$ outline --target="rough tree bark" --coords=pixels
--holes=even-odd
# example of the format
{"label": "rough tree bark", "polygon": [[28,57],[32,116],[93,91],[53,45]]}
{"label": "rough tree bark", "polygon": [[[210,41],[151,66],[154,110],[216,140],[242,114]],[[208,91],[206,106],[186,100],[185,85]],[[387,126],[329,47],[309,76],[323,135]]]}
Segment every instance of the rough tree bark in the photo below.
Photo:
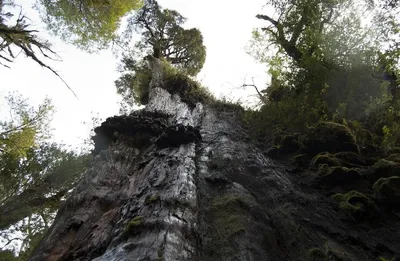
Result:
{"label": "rough tree bark", "polygon": [[31,261],[86,260],[104,261],[110,260],[312,260],[310,254],[325,255],[331,258],[317,260],[373,260],[373,250],[384,245],[384,252],[399,253],[399,242],[389,236],[384,240],[371,230],[370,234],[343,222],[330,206],[331,202],[318,194],[310,187],[303,187],[284,167],[268,158],[250,142],[248,136],[232,113],[199,103],[193,108],[182,102],[178,95],[171,95],[163,88],[161,64],[157,59],[150,59],[153,76],[150,86],[150,101],[146,108],[129,116],[119,116],[110,118],[97,129],[96,146],[97,156],[70,198],[62,206],[50,230],[34,252]]}

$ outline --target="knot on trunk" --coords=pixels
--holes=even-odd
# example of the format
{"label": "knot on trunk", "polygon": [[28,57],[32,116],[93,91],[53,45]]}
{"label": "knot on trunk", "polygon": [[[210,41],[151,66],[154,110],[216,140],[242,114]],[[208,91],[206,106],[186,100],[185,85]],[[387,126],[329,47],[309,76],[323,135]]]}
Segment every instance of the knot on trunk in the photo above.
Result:
{"label": "knot on trunk", "polygon": [[157,140],[156,142],[157,146],[161,148],[172,147],[177,147],[182,144],[188,144],[186,143],[196,142],[201,139],[201,137],[199,129],[195,127],[189,125],[187,126],[180,124],[176,124],[178,125],[169,126],[161,135]]}
{"label": "knot on trunk", "polygon": [[156,138],[164,132],[168,125],[168,115],[161,112],[153,112],[141,110],[142,111],[137,111],[129,115],[116,116],[108,118],[98,127],[94,130],[96,134],[92,139],[95,144],[94,154],[98,154],[102,150],[107,149],[110,144],[122,139],[133,147],[140,148],[148,144],[151,140]]}

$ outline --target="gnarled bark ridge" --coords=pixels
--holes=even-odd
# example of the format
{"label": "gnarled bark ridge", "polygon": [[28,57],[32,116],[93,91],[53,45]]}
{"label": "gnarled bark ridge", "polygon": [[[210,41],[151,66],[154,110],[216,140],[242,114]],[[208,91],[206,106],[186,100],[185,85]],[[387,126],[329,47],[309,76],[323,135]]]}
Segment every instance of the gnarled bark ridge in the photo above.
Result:
{"label": "gnarled bark ridge", "polygon": [[312,255],[325,255],[327,259],[317,260],[373,260],[375,250],[385,253],[399,253],[400,245],[398,241],[388,238],[386,242],[373,233],[369,234],[342,222],[331,208],[329,200],[325,200],[309,187],[303,188],[296,181],[282,166],[266,157],[250,142],[248,136],[232,113],[199,103],[192,109],[180,99],[179,95],[170,95],[163,87],[162,67],[159,60],[149,59],[154,74],[150,86],[150,100],[145,109],[128,116],[117,116],[106,121],[97,129],[98,137],[96,143],[97,156],[70,198],[62,206],[52,227],[33,254],[30,261],[87,260],[206,260],[314,260]]}

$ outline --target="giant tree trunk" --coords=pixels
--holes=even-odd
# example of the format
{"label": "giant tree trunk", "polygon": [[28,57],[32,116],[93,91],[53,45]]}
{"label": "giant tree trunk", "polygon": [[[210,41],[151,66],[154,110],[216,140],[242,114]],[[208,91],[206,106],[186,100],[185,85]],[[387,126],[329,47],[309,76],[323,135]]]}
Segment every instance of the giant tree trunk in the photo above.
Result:
{"label": "giant tree trunk", "polygon": [[193,108],[182,102],[178,95],[171,95],[162,88],[162,73],[160,61],[153,59],[151,63],[154,74],[150,86],[150,101],[144,110],[131,115],[110,118],[97,130],[96,149],[99,153],[73,194],[61,208],[52,227],[35,251],[30,261],[83,260],[250,260],[313,260],[313,255],[330,257],[322,260],[372,260],[373,250],[383,245],[388,252],[396,252],[399,248],[398,241],[383,242],[363,231],[343,223],[331,209],[329,200],[320,196],[309,187],[302,187],[284,167],[266,157],[250,142],[248,136],[232,113],[200,103]]}

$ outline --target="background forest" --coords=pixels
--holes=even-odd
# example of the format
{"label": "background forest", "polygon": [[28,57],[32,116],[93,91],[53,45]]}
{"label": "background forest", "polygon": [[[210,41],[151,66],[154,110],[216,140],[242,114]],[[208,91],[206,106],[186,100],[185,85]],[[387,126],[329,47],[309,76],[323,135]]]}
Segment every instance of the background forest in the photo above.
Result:
{"label": "background forest", "polygon": [[[184,14],[162,7],[155,0],[137,1],[120,0],[111,2],[96,0],[37,0],[32,10],[39,15],[46,27],[39,30],[49,32],[48,39],[39,37],[39,31],[24,12],[31,6],[19,6],[12,0],[0,0],[0,65],[14,71],[13,64],[18,60],[30,61],[45,69],[59,80],[58,88],[79,100],[79,91],[56,69],[59,52],[50,45],[51,39],[60,39],[69,45],[86,52],[89,57],[105,50],[113,50],[117,62],[113,90],[121,96],[120,113],[128,113],[148,102],[148,86],[152,76],[146,62],[149,55],[162,59],[165,67],[167,86],[176,86],[167,91],[180,94],[183,100],[190,105],[200,102],[228,110],[241,120],[245,129],[252,135],[252,140],[271,157],[291,164],[297,170],[312,168],[317,172],[348,172],[361,161],[368,165],[394,174],[387,177],[375,176],[374,192],[389,203],[400,198],[397,173],[400,169],[400,106],[399,71],[400,44],[399,5],[398,0],[283,0],[267,0],[263,9],[247,18],[252,22],[247,30],[253,30],[252,35],[238,35],[233,28],[225,28],[228,32],[247,40],[246,52],[266,71],[263,77],[254,79],[251,75],[240,82],[235,82],[237,89],[244,90],[230,96],[227,90],[223,99],[217,99],[215,93],[220,86],[204,87],[195,78],[206,66],[208,47],[201,31],[187,26]],[[30,105],[28,100],[17,93],[3,94],[4,102],[1,106],[0,139],[0,260],[26,260],[37,243],[51,224],[60,205],[72,191],[91,159],[89,140],[82,148],[73,149],[53,140],[50,125],[52,115],[57,106],[47,99],[35,106]],[[351,209],[350,214],[359,219],[360,209]],[[230,52],[227,62],[242,56]],[[217,74],[230,68],[221,68],[207,73]],[[349,166],[337,168],[344,157]],[[29,86],[40,90],[41,86]],[[242,97],[251,95],[251,100]],[[335,155],[344,151],[348,154]],[[384,194],[382,188],[389,189]]]}

